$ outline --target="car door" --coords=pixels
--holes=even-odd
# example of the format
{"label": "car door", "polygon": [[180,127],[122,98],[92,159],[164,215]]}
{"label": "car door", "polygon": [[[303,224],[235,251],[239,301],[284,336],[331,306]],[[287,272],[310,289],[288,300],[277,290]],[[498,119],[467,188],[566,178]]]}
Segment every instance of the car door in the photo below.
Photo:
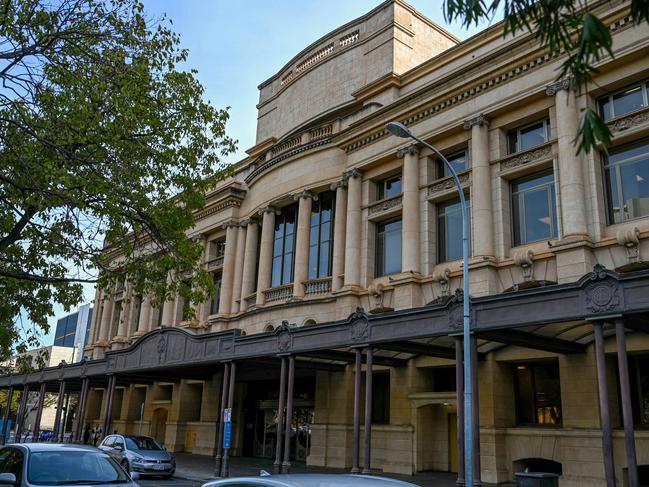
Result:
{"label": "car door", "polygon": [[114,442],[112,446],[112,454],[116,460],[117,460],[120,464],[125,455],[125,449],[124,438],[120,436],[115,436]]}
{"label": "car door", "polygon": [[115,437],[111,435],[106,437],[99,446],[100,449],[106,453],[110,454],[112,457],[112,447],[114,443],[115,439]]}
{"label": "car door", "polygon": [[16,478],[16,485],[20,485],[22,479],[24,463],[24,455],[21,449],[11,447],[7,447],[0,451],[0,473],[13,473]]}

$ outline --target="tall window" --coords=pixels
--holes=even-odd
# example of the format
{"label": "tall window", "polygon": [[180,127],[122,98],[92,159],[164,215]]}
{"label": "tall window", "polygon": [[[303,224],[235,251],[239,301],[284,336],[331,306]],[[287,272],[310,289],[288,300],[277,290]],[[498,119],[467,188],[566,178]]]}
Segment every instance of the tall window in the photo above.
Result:
{"label": "tall window", "polygon": [[648,84],[644,82],[604,96],[598,99],[600,113],[605,120],[618,117],[636,110],[649,106],[649,101]]}
{"label": "tall window", "polygon": [[390,372],[378,372],[372,374],[372,423],[379,424],[389,424],[390,420]]}
{"label": "tall window", "polygon": [[402,185],[401,176],[399,175],[397,176],[389,177],[377,183],[377,200],[380,200],[391,197],[396,196],[402,193]]}
{"label": "tall window", "polygon": [[131,325],[131,329],[138,330],[140,315],[141,315],[142,297],[141,295],[134,295],[132,302],[133,310],[131,314],[132,320]]}
{"label": "tall window", "polygon": [[508,134],[508,151],[510,154],[528,149],[535,146],[548,142],[550,139],[550,124],[549,119],[544,119],[524,126],[511,131]]}
{"label": "tall window", "polygon": [[380,223],[377,226],[376,257],[376,276],[382,276],[401,272],[402,238],[402,221],[399,219],[388,222]]}
{"label": "tall window", "polygon": [[[455,171],[458,174],[467,170],[468,168],[468,159],[466,151],[462,151],[446,156],[446,158]],[[436,178],[439,179],[450,176],[447,165],[441,159],[437,159],[435,168]]]}
{"label": "tall window", "polygon": [[556,200],[555,193],[554,176],[552,172],[546,172],[512,182],[513,236],[515,245],[520,245],[551,238],[556,238],[557,234]]}
{"label": "tall window", "polygon": [[335,193],[329,191],[320,194],[317,201],[313,201],[312,208],[310,226],[309,272],[307,278],[312,279],[331,276],[331,268],[333,245],[333,225]]}
{"label": "tall window", "polygon": [[274,236],[272,275],[271,286],[274,287],[291,283],[293,279],[295,243],[296,217],[296,211],[297,205],[292,205],[282,209],[281,214],[276,217]]}
{"label": "tall window", "polygon": [[555,363],[539,363],[535,364],[520,364],[515,366],[515,383],[517,418],[517,424],[536,424],[557,425],[561,424],[561,400],[559,366]]}
{"label": "tall window", "polygon": [[213,283],[215,287],[215,291],[211,298],[210,303],[210,314],[217,314],[219,309],[220,294],[221,288],[221,280],[222,276],[220,272],[218,272],[213,274]]}
{"label": "tall window", "polygon": [[[462,220],[461,203],[459,198],[458,198],[437,205],[437,234],[438,262],[446,262],[456,260],[462,258]],[[469,218],[470,220],[470,198],[466,197],[469,208]],[[471,237],[469,233],[469,246]],[[469,232],[471,224],[469,220]]]}
{"label": "tall window", "polygon": [[631,388],[633,416],[635,424],[649,425],[649,355],[642,355],[638,356],[629,356],[629,374]]}
{"label": "tall window", "polygon": [[649,139],[640,143],[611,151],[608,157],[604,156],[605,178],[606,182],[609,223],[617,223],[649,215]]}

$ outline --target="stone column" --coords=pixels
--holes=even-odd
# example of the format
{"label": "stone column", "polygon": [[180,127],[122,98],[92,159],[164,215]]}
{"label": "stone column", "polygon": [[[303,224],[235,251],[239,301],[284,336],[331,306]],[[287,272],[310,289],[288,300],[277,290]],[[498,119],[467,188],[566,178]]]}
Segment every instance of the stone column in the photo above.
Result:
{"label": "stone column", "polygon": [[310,233],[310,221],[312,206],[312,201],[318,197],[312,193],[305,191],[293,197],[299,202],[297,220],[294,269],[293,296],[299,298],[303,297],[305,294],[304,282],[308,279],[309,255]]}
{"label": "stone column", "polygon": [[556,122],[556,127],[558,146],[558,161],[561,203],[562,223],[565,237],[570,236],[587,236],[586,211],[586,200],[583,176],[583,156],[576,154],[577,150],[573,142],[579,129],[579,115],[576,105],[575,86],[571,79],[564,79],[546,87],[547,96],[555,96]]}
{"label": "stone column", "polygon": [[420,224],[419,220],[420,216],[419,203],[419,149],[413,144],[408,147],[398,151],[397,155],[404,158],[402,176],[402,272],[409,272],[420,273],[420,256],[419,247],[420,243],[419,228]]}
{"label": "stone column", "polygon": [[234,274],[232,288],[232,300],[231,313],[237,313],[240,309],[240,303],[242,299],[242,287],[245,252],[246,232],[247,222],[240,222],[236,229],[236,247],[234,269]]}
{"label": "stone column", "polygon": [[471,210],[475,238],[471,239],[475,256],[494,256],[494,236],[491,173],[489,158],[488,119],[485,115],[481,114],[464,121],[464,130],[471,130],[471,165],[472,173],[471,196]]}
{"label": "stone column", "polygon": [[61,422],[64,399],[65,396],[66,384],[64,380],[59,381],[59,390],[57,398],[57,402],[55,416],[53,431],[54,435],[54,440],[57,441],[61,435]]}
{"label": "stone column", "polygon": [[263,291],[269,288],[271,283],[272,262],[274,238],[275,216],[278,212],[274,207],[269,206],[260,211],[260,214],[263,214],[260,250],[258,273],[257,292],[257,305],[264,305],[264,295]]}
{"label": "stone column", "polygon": [[223,265],[221,287],[219,306],[219,314],[225,315],[230,314],[232,301],[235,266],[235,255],[237,243],[237,233],[238,223],[230,222],[224,225],[226,232],[226,238]]}
{"label": "stone column", "polygon": [[617,319],[615,322],[617,347],[617,352],[619,376],[619,381],[625,438],[625,445],[627,461],[628,479],[628,486],[635,487],[639,486],[638,470],[635,443],[631,393],[630,388],[626,342],[624,319]]}
{"label": "stone column", "polygon": [[221,464],[223,452],[224,417],[224,411],[227,406],[227,400],[229,385],[230,364],[226,362],[224,365],[221,398],[219,414],[219,426],[217,435],[217,450],[215,458],[215,476],[219,477],[221,473]]}
{"label": "stone column", "polygon": [[[175,318],[174,314],[175,306],[175,297],[170,298],[172,299],[166,300],[163,304],[162,311],[161,326],[171,326],[175,325]],[[167,282],[170,283],[173,279],[170,273],[167,278]]]}
{"label": "stone column", "polygon": [[45,396],[46,392],[46,383],[42,382],[40,386],[39,396],[37,406],[36,415],[34,423],[33,434],[33,441],[38,442],[39,438],[40,431],[40,427]]}
{"label": "stone column", "polygon": [[113,294],[111,293],[107,300],[104,295],[100,328],[99,332],[99,341],[102,346],[106,346],[107,342],[108,342],[111,325],[111,320],[114,302]]}
{"label": "stone column", "polygon": [[354,407],[353,442],[352,465],[351,473],[356,474],[360,473],[359,463],[360,455],[360,398],[361,390],[362,368],[362,350],[356,347],[355,352],[354,387]]}
{"label": "stone column", "polygon": [[2,430],[0,434],[0,445],[5,445],[6,441],[7,429],[7,425],[9,418],[13,397],[14,387],[10,385],[7,395],[6,400],[7,402],[5,407],[3,419]]}
{"label": "stone column", "polygon": [[277,427],[275,460],[273,466],[274,473],[277,474],[281,473],[282,465],[283,441],[284,418],[286,393],[286,367],[287,357],[281,357],[280,376],[278,408],[278,420]]}
{"label": "stone column", "polygon": [[362,174],[360,170],[356,169],[352,169],[345,174],[348,181],[348,190],[346,231],[344,283],[345,286],[360,286],[361,246],[361,234],[362,216],[361,212],[362,180]]}
{"label": "stone column", "polygon": [[463,368],[464,364],[463,353],[463,340],[459,337],[455,337],[455,349],[456,363],[455,367],[456,377],[456,408],[457,430],[458,467],[458,473],[456,485],[464,485],[465,481],[464,477],[465,473],[465,456],[464,443],[465,439],[464,428],[465,423],[464,418],[464,377]]}
{"label": "stone column", "polygon": [[84,378],[82,382],[82,387],[79,398],[78,413],[77,423],[77,427],[74,438],[77,443],[81,443],[85,421],[86,412],[88,395],[89,391],[89,378]]}
{"label": "stone column", "polygon": [[342,287],[343,283],[342,276],[344,272],[345,258],[345,238],[347,210],[347,181],[344,177],[342,180],[331,185],[331,190],[336,192],[336,198],[334,220],[333,255],[332,256],[332,291],[336,291]]}
{"label": "stone column", "polygon": [[128,333],[127,331],[128,327],[128,318],[130,315],[130,310],[132,307],[132,302],[131,287],[128,283],[124,287],[122,302],[118,324],[117,335],[112,339],[117,338],[122,339],[126,337]]}
{"label": "stone column", "polygon": [[595,352],[598,386],[599,396],[600,418],[602,434],[602,443],[606,481],[607,487],[615,487],[616,483],[615,478],[615,470],[613,452],[613,448],[612,431],[610,419],[608,391],[606,375],[606,366],[603,331],[603,326],[601,322],[593,322],[595,342]]}
{"label": "stone column", "polygon": [[246,311],[247,304],[244,298],[250,295],[254,292],[255,280],[257,268],[258,225],[257,220],[249,219],[247,226],[245,244],[245,252],[243,266],[241,293],[240,311]]}
{"label": "stone column", "polygon": [[142,295],[141,308],[137,329],[137,333],[144,334],[150,330],[151,314],[152,309],[149,295]]}

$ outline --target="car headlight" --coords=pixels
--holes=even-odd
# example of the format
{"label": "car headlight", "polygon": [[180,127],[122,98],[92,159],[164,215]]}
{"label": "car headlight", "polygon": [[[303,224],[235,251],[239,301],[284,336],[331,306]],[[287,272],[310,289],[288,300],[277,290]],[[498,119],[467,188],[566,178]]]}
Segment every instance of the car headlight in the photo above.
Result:
{"label": "car headlight", "polygon": [[143,457],[135,456],[133,458],[133,462],[136,463],[144,463],[144,459]]}

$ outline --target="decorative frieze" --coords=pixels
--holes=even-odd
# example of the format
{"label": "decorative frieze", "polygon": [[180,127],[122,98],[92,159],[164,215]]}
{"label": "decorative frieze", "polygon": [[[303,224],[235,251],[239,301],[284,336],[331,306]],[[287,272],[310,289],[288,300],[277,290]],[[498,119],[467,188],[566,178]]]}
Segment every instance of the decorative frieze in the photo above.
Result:
{"label": "decorative frieze", "polygon": [[[435,196],[446,191],[456,188],[455,182],[452,176],[449,176],[429,186],[428,191],[428,196]],[[457,176],[462,186],[471,182],[470,172],[466,172]]]}
{"label": "decorative frieze", "polygon": [[620,132],[633,128],[645,125],[649,125],[649,108],[646,108],[641,111],[613,120],[609,124],[610,128],[613,133]]}
{"label": "decorative frieze", "polygon": [[464,130],[471,130],[473,126],[484,126],[482,125],[488,126],[489,120],[487,116],[483,114],[480,114],[464,121],[463,126]]}
{"label": "decorative frieze", "polygon": [[514,154],[505,158],[500,161],[501,170],[508,170],[533,162],[553,157],[552,156],[552,147],[551,143],[546,144],[546,145],[534,148],[524,152]]}
{"label": "decorative frieze", "polygon": [[369,215],[373,216],[396,209],[400,209],[402,204],[402,195],[398,195],[385,199],[384,199],[372,204],[368,207]]}

